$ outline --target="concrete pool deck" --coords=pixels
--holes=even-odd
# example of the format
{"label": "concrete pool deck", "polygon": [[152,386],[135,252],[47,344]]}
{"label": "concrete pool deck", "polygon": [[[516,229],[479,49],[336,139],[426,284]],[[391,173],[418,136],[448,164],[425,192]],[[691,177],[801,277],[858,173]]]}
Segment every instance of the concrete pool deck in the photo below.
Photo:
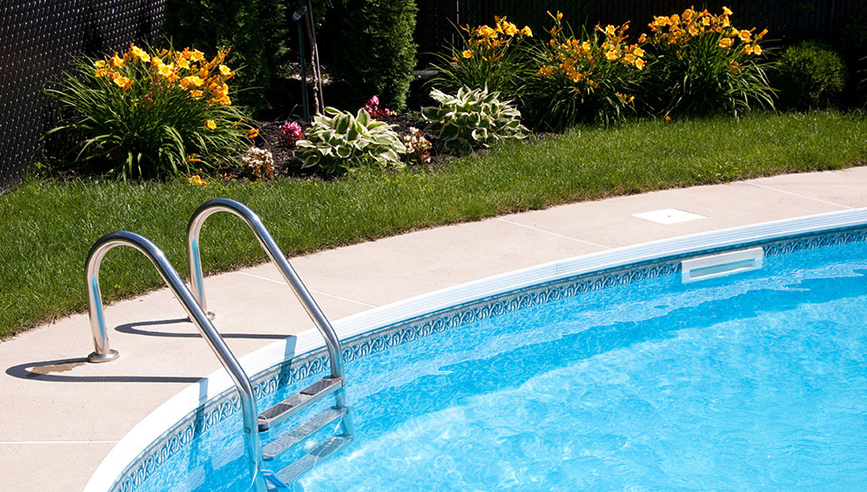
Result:
{"label": "concrete pool deck", "polygon": [[[551,261],[654,240],[781,219],[867,207],[867,167],[835,171],[777,176],[720,185],[670,190],[560,206],[546,210],[507,215],[476,222],[429,229],[290,259],[293,265],[331,320],[445,287]],[[220,366],[170,292],[166,289],[108,306],[105,312],[112,347],[122,356],[109,364],[87,364],[84,357],[93,350],[87,314],[77,314],[0,342],[0,348],[0,489],[19,492],[80,491],[112,447],[138,422],[172,396]],[[213,323],[239,358],[275,340],[313,327],[273,265],[267,264],[204,279],[210,309],[218,314]],[[635,215],[657,212],[644,218]]]}

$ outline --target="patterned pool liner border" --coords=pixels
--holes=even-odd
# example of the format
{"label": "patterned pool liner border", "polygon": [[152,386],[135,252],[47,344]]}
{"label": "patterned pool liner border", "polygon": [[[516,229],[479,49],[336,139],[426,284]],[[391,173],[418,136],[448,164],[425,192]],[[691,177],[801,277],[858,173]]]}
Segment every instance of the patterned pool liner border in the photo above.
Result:
{"label": "patterned pool liner border", "polygon": [[[589,292],[663,276],[680,274],[681,260],[697,254],[689,253],[550,282],[470,302],[386,326],[344,341],[343,356],[347,362],[434,334],[517,310]],[[125,469],[111,489],[112,492],[133,492],[167,460],[191,442],[197,436],[223,420],[231,417],[240,411],[240,403],[233,388],[222,393],[203,408],[195,410],[150,445]],[[287,386],[314,375],[326,372],[329,365],[323,348],[295,357],[257,375],[254,379],[254,392],[258,402]],[[801,236],[771,241],[745,242],[737,246],[706,250],[702,255],[746,247],[762,245],[765,256],[774,256],[844,244],[867,241],[867,227],[859,227],[824,233],[811,233]]]}

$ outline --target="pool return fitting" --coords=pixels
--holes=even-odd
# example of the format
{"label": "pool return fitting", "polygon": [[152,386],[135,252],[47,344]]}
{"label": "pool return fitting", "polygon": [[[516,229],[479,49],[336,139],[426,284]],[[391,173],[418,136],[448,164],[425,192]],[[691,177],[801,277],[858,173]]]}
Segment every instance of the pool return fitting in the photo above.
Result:
{"label": "pool return fitting", "polygon": [[[267,492],[270,485],[280,491],[320,461],[334,453],[352,440],[353,430],[350,411],[345,405],[345,383],[342,352],[339,340],[330,323],[256,214],[239,202],[228,199],[213,199],[202,205],[192,216],[188,226],[188,245],[192,291],[186,286],[163,252],[152,242],[141,235],[125,231],[116,231],[105,235],[93,245],[86,259],[86,279],[89,304],[89,315],[95,350],[88,357],[88,362],[103,363],[117,359],[120,353],[110,348],[98,278],[101,262],[109,250],[117,246],[129,246],[141,252],[151,261],[230,376],[239,393],[244,429],[245,452],[252,479],[252,491]],[[250,227],[260,244],[277,267],[325,340],[331,372],[327,376],[259,414],[249,378],[212,323],[208,313],[204,291],[199,246],[199,235],[206,218],[218,212],[228,212],[240,218]],[[305,440],[313,434],[338,420],[343,430],[340,434],[324,440],[313,449],[279,471],[274,472],[263,467],[263,462],[271,460]],[[282,434],[262,448],[260,433],[267,432],[281,422],[309,407],[330,394],[335,396],[335,405]]]}

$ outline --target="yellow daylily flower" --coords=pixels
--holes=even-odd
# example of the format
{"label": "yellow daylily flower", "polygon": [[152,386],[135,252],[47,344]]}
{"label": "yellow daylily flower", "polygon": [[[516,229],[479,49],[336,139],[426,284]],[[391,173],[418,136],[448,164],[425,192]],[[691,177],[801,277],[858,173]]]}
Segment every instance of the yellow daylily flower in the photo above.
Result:
{"label": "yellow daylily flower", "polygon": [[[199,176],[195,175],[188,178],[188,183],[195,186],[206,186],[207,182]],[[192,160],[194,159],[190,159],[191,162],[200,162],[200,160],[198,159]]]}
{"label": "yellow daylily flower", "polygon": [[187,90],[193,87],[199,87],[203,85],[204,81],[203,79],[197,76],[188,76],[181,79],[180,84],[183,89]]}
{"label": "yellow daylily flower", "polygon": [[166,78],[170,78],[174,73],[174,69],[173,64],[163,64],[158,67],[158,71],[162,76]]}
{"label": "yellow daylily flower", "polygon": [[208,119],[205,123],[205,127],[211,130],[214,130],[217,126],[216,122],[215,122],[212,120]]}
{"label": "yellow daylily flower", "polygon": [[114,56],[110,59],[109,64],[112,68],[124,67],[125,63],[123,59],[118,56],[117,52],[115,52]]}
{"label": "yellow daylily flower", "polygon": [[466,50],[462,52],[463,59],[464,58],[468,59],[472,57],[472,51],[470,50]]}
{"label": "yellow daylily flower", "polygon": [[115,84],[124,89],[129,89],[132,85],[134,81],[122,76],[118,75],[112,79]]}
{"label": "yellow daylily flower", "polygon": [[131,43],[130,51],[134,56],[138,58],[141,62],[146,63],[150,60],[150,56],[145,51]]}

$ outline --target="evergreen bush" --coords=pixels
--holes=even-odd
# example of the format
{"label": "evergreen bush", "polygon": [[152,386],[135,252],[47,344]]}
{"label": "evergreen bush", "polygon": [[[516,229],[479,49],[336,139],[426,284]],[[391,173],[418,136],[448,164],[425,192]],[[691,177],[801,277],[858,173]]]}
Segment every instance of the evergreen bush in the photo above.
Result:
{"label": "evergreen bush", "polygon": [[828,45],[814,41],[806,41],[787,48],[781,53],[774,79],[775,86],[780,92],[779,97],[783,106],[799,109],[828,107],[835,103],[845,88],[848,74],[846,65],[842,57]]}
{"label": "evergreen bush", "polygon": [[413,40],[417,10],[415,0],[341,0],[340,7],[330,14],[334,35],[330,42],[334,45],[331,69],[335,76],[347,82],[348,96],[360,106],[373,94],[377,94],[386,106],[399,110],[405,109],[410,84],[413,79],[416,62],[416,46]]}
{"label": "evergreen bush", "polygon": [[210,50],[228,46],[232,51],[232,59],[240,69],[238,73],[239,82],[250,89],[238,95],[239,102],[246,105],[260,106],[268,89],[272,87],[277,68],[288,61],[289,27],[286,12],[287,2],[279,0],[166,0],[165,31],[176,47],[195,46]]}

